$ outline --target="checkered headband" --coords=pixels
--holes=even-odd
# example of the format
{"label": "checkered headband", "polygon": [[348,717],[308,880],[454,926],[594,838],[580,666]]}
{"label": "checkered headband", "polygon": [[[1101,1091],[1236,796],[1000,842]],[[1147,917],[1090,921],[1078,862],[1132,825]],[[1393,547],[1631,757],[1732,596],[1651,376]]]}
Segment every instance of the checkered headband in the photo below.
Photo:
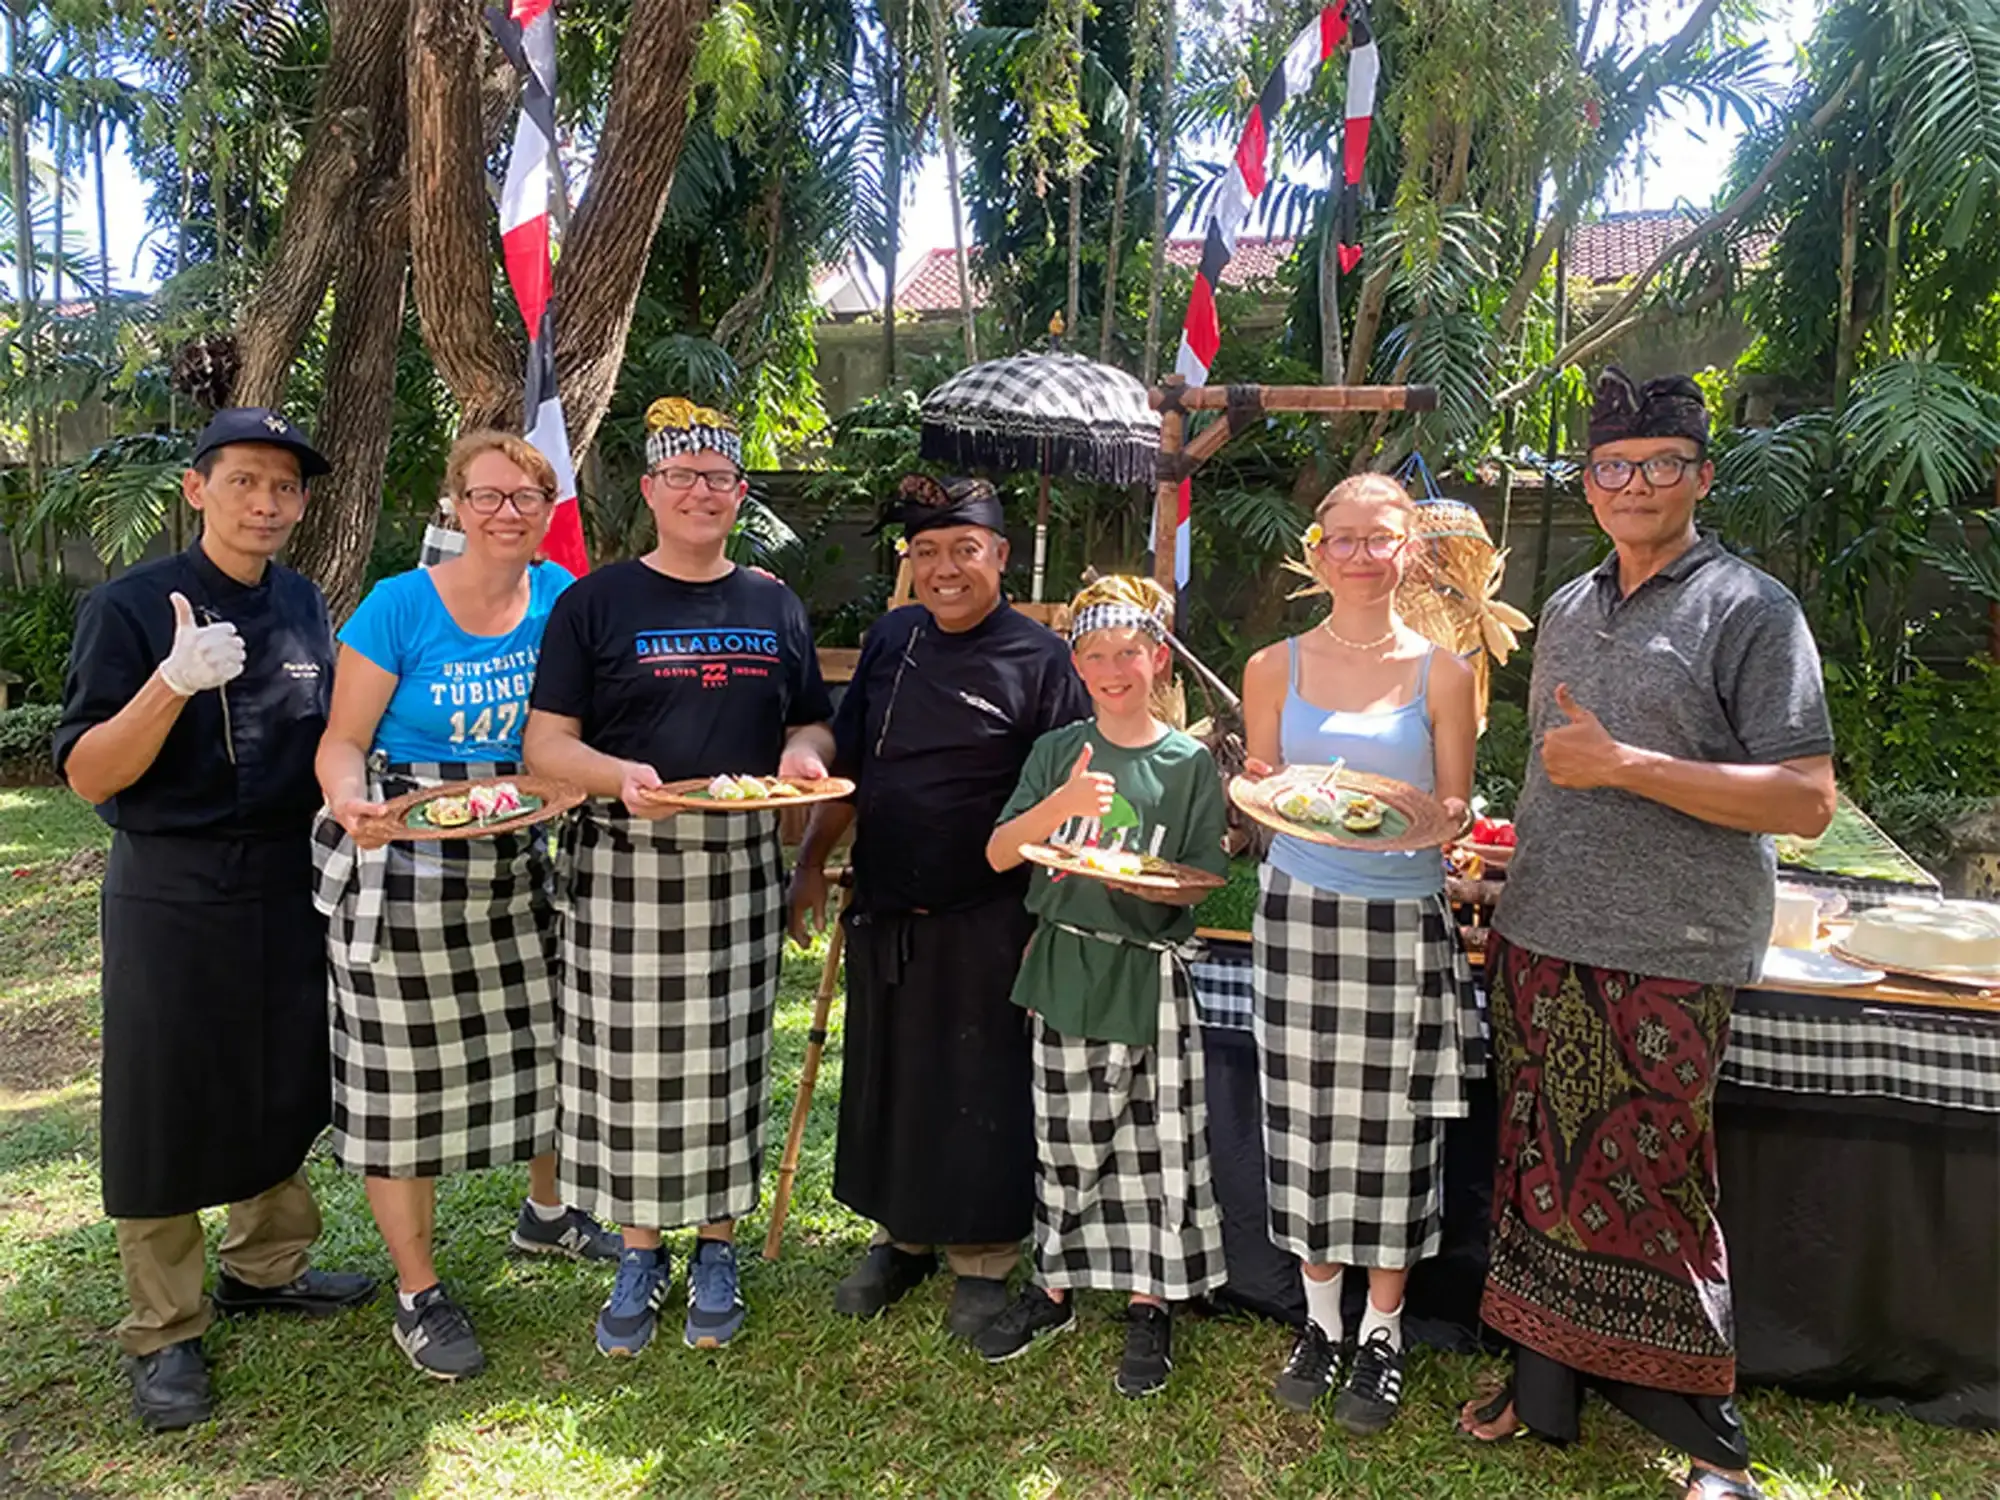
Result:
{"label": "checkered headband", "polygon": [[728,458],[741,469],[743,461],[742,438],[734,420],[725,413],[698,405],[684,398],[672,397],[655,400],[646,412],[647,437],[646,448],[648,468],[657,467],[665,460],[703,450],[714,451]]}
{"label": "checkered headband", "polygon": [[1071,623],[1070,639],[1073,645],[1092,632],[1113,629],[1138,629],[1156,643],[1165,643],[1166,627],[1164,620],[1153,612],[1126,602],[1104,602],[1086,606],[1075,615]]}

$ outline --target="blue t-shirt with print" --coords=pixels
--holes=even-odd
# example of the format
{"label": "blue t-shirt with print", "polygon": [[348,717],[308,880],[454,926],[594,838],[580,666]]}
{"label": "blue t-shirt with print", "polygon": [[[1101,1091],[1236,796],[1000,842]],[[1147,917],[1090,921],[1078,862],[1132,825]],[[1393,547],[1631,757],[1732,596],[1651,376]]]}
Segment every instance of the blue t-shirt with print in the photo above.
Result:
{"label": "blue t-shirt with print", "polygon": [[448,761],[518,760],[543,634],[556,599],[575,579],[555,563],[543,562],[530,567],[530,602],[525,616],[511,632],[493,637],[463,631],[446,609],[428,569],[421,567],[378,582],[339,632],[339,640],[399,680],[377,728],[374,745],[393,763]]}

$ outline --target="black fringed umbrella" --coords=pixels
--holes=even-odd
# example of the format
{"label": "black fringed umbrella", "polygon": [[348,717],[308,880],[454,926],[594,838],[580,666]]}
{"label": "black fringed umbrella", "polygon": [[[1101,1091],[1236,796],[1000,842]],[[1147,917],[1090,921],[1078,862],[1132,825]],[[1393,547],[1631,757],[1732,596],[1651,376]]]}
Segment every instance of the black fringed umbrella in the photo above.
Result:
{"label": "black fringed umbrella", "polygon": [[922,402],[922,454],[925,459],[963,469],[1041,474],[1032,593],[1037,602],[1042,598],[1046,556],[1050,475],[1064,474],[1116,485],[1150,484],[1154,477],[1161,418],[1150,407],[1147,388],[1126,372],[1073,354],[1050,352],[1015,355],[971,366],[932,391]]}

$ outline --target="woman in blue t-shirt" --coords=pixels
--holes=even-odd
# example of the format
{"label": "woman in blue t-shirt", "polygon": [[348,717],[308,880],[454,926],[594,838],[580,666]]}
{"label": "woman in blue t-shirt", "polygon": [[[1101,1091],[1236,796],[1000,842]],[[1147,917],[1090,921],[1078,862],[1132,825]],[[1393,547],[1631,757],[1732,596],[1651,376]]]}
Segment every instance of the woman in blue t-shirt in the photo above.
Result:
{"label": "woman in blue t-shirt", "polygon": [[531,1187],[511,1240],[519,1251],[616,1260],[620,1241],[584,1214],[561,1204],[555,1175],[555,1020],[553,879],[547,841],[539,829],[454,842],[387,842],[376,823],[385,799],[422,785],[515,774],[543,632],[557,596],[574,580],[555,563],[533,561],[549,527],[557,481],[548,460],[518,436],[483,430],[460,438],[447,458],[446,490],[467,542],[459,557],[382,580],[342,628],[331,712],[316,763],[327,806],[314,833],[321,908],[329,918],[335,1156],[364,1177],[371,1207],[399,1276],[394,1339],[420,1371],[447,1381],[477,1372],[485,1363],[468,1317],[441,1287],[431,1254],[436,1178],[527,1159]]}
{"label": "woman in blue t-shirt", "polygon": [[[1346,1266],[1364,1268],[1368,1291],[1351,1371],[1333,1411],[1336,1423],[1356,1435],[1378,1432],[1394,1418],[1403,1392],[1402,1296],[1410,1268],[1440,1245],[1444,1121],[1466,1113],[1464,1043],[1477,1033],[1470,977],[1445,900],[1439,851],[1365,852],[1280,836],[1260,873],[1260,899],[1253,926],[1255,1033],[1261,1071],[1268,1226],[1272,1241],[1301,1260],[1307,1319],[1274,1390],[1279,1400],[1302,1411],[1331,1389],[1342,1339],[1341,1280]],[[1256,653],[1246,667],[1242,699],[1252,775],[1280,766],[1333,763],[1414,785],[1462,812],[1471,794],[1477,726],[1475,673],[1402,620],[1395,603],[1408,572],[1425,566],[1415,507],[1401,485],[1383,474],[1344,480],[1321,501],[1305,539],[1306,565],[1332,606],[1317,628]]]}

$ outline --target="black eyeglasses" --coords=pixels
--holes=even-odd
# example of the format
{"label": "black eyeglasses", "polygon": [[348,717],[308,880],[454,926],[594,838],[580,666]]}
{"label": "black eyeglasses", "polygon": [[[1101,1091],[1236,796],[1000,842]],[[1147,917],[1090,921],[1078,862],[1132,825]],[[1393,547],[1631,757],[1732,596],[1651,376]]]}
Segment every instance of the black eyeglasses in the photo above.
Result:
{"label": "black eyeglasses", "polygon": [[546,489],[526,487],[510,491],[489,487],[468,489],[459,498],[459,503],[476,515],[491,516],[498,513],[504,504],[511,502],[516,513],[524,519],[538,516],[553,503],[553,494]]}
{"label": "black eyeglasses", "polygon": [[672,490],[683,491],[691,490],[699,483],[704,483],[709,492],[720,494],[733,490],[743,477],[742,470],[718,471],[663,467],[650,470],[651,474]]}
{"label": "black eyeglasses", "polygon": [[1639,463],[1624,459],[1606,459],[1590,463],[1589,471],[1596,484],[1605,491],[1615,492],[1627,487],[1636,473],[1643,472],[1648,483],[1658,489],[1678,484],[1689,470],[1698,468],[1704,460],[1669,454],[1656,456]]}

